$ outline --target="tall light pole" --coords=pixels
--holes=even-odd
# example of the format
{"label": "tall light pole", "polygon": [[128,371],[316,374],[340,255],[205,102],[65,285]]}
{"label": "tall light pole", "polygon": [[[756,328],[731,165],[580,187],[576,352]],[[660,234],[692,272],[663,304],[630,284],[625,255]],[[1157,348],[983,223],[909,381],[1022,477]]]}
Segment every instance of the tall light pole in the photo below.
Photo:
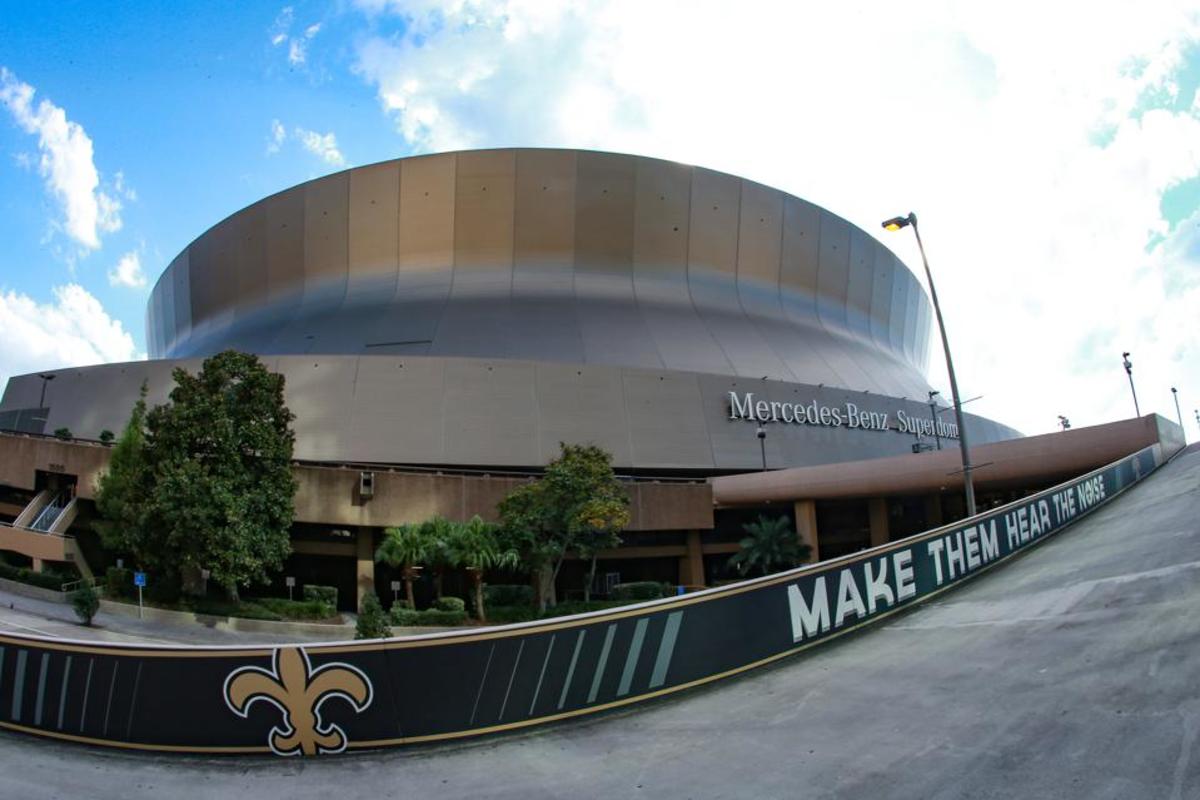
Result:
{"label": "tall light pole", "polygon": [[976,509],[967,431],[964,422],[959,393],[944,321],[928,262],[919,231],[916,213],[910,212],[907,216],[897,217],[885,221],[881,224],[886,230],[894,231],[911,226],[914,232],[922,258],[932,301],[937,319],[943,345],[958,430],[964,482],[967,516],[972,518],[976,513]]}
{"label": "tall light pole", "polygon": [[[1177,391],[1176,387],[1171,387],[1171,390],[1177,411],[1177,416],[1181,430],[1183,432],[1183,425]],[[1186,433],[1184,433],[1185,441],[1186,443]]]}
{"label": "tall light pole", "polygon": [[1135,406],[1135,415],[1140,419],[1140,411],[1136,395],[1136,391],[1132,377],[1132,364],[1129,358],[1130,352],[1122,352],[1123,365],[1128,377]]}
{"label": "tall light pole", "polygon": [[762,461],[762,471],[766,471],[765,443],[766,431],[762,425],[759,425],[756,430],[756,435],[760,443],[760,449]]}
{"label": "tall light pole", "polygon": [[45,408],[45,399],[46,387],[48,382],[54,380],[56,376],[53,374],[38,374],[38,377],[42,380],[41,393],[39,403],[39,408]]}

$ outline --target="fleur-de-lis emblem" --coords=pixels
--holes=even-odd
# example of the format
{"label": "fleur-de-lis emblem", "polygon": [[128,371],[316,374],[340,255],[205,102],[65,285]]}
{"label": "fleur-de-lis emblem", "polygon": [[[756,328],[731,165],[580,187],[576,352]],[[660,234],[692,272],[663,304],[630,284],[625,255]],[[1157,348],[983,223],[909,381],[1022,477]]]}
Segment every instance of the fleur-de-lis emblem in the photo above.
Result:
{"label": "fleur-de-lis emblem", "polygon": [[273,727],[268,736],[268,743],[275,754],[285,756],[340,752],[346,748],[347,738],[340,727],[331,723],[323,726],[320,714],[320,706],[330,698],[341,697],[350,703],[357,713],[365,710],[371,703],[373,690],[370,680],[356,667],[343,663],[330,663],[313,670],[307,653],[301,647],[281,647],[274,650],[272,671],[256,667],[243,667],[232,672],[225,681],[224,696],[227,704],[234,713],[245,718],[251,705],[258,700],[265,700],[283,713],[283,725]]}

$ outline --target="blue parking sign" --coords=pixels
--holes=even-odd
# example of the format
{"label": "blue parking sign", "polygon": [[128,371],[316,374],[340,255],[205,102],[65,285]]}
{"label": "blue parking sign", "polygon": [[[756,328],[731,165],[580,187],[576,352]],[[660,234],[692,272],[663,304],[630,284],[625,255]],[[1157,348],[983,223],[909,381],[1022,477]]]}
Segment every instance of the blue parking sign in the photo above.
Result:
{"label": "blue parking sign", "polygon": [[134,582],[135,586],[140,587],[146,587],[146,572],[134,572]]}

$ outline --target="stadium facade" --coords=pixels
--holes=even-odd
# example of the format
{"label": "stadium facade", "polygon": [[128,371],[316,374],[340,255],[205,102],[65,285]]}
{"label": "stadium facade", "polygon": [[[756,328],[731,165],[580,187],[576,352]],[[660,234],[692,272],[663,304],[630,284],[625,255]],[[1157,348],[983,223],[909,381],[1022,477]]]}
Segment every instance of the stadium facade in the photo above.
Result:
{"label": "stadium facade", "polygon": [[[754,470],[813,466],[907,454],[917,445],[958,436],[951,415],[931,407],[926,371],[932,315],[927,295],[910,270],[875,238],[825,209],[783,192],[732,175],[657,159],[574,150],[504,149],[413,157],[347,170],[272,195],[217,223],[170,262],[152,291],[147,310],[148,361],[64,369],[12,378],[0,403],[0,429],[35,438],[67,427],[73,442],[38,442],[33,469],[16,463],[7,478],[15,520],[22,492],[40,494],[68,481],[76,498],[89,499],[107,451],[84,441],[122,428],[144,380],[152,403],[166,401],[175,367],[197,370],[203,358],[229,348],[255,353],[286,378],[286,401],[296,415],[298,550],[318,560],[338,554],[357,558],[360,587],[371,542],[383,527],[437,513],[491,515],[503,490],[556,455],[560,442],[592,442],[607,449],[639,498],[623,558],[640,545],[671,566],[648,572],[683,583],[704,583],[697,557],[727,556],[737,545],[714,531],[710,477]],[[998,422],[966,414],[972,444],[1011,440],[1021,434]],[[80,465],[62,481],[51,467],[73,459]],[[370,495],[362,495],[362,473],[380,476]],[[46,455],[54,447],[75,447],[71,454]]]}

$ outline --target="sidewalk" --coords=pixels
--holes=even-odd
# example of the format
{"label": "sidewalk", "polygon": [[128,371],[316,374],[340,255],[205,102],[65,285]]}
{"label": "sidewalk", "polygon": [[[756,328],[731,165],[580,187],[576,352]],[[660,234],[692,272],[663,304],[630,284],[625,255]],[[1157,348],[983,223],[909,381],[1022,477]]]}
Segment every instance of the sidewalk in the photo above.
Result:
{"label": "sidewalk", "polygon": [[289,633],[285,634],[243,633],[209,628],[199,624],[176,624],[132,618],[102,610],[95,616],[91,628],[80,625],[70,605],[39,600],[0,590],[0,632],[99,641],[164,644],[223,645],[271,644],[303,641],[328,641],[345,638],[338,629],[325,634]]}

